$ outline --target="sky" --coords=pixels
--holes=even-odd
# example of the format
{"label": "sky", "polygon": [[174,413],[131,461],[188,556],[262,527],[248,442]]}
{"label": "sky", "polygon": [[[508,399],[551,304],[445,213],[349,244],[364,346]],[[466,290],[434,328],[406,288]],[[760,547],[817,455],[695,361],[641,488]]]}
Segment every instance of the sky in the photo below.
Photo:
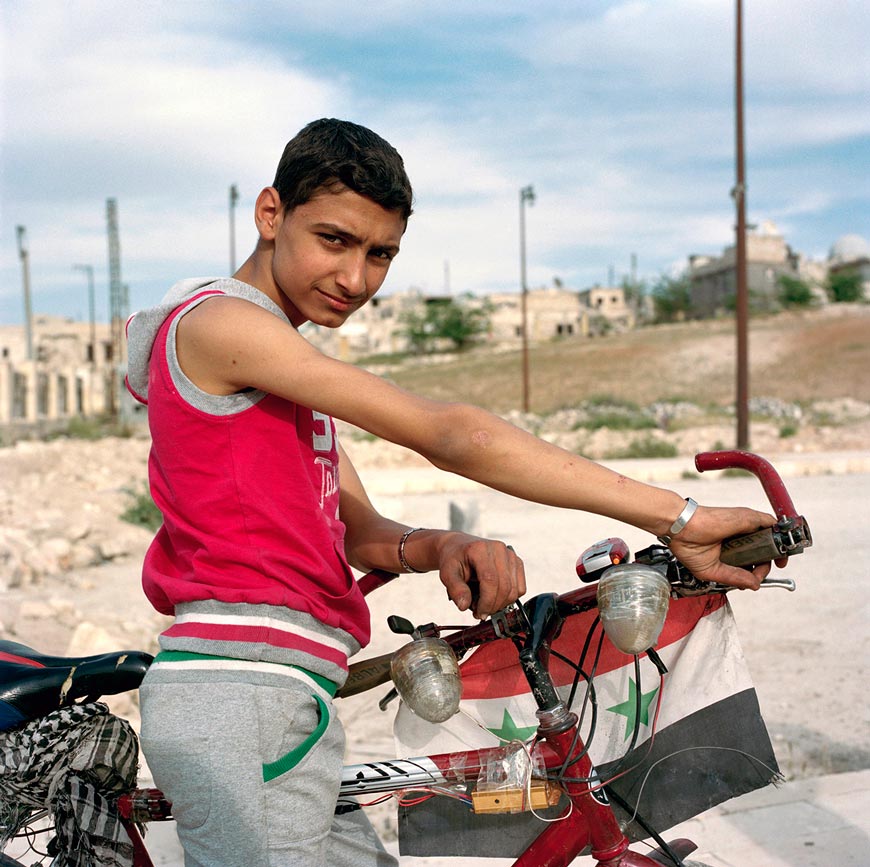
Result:
{"label": "sky", "polygon": [[[106,199],[117,200],[123,282],[128,286],[131,311],[156,303],[173,283],[188,276],[222,276],[230,271],[228,189],[237,184],[236,263],[247,257],[256,242],[252,213],[258,191],[270,184],[283,146],[307,121],[325,116],[346,118],[376,130],[402,152],[415,192],[415,212],[382,293],[417,287],[428,293],[519,291],[519,190],[532,184],[537,200],[525,210],[528,283],[581,289],[634,275],[650,283],[684,268],[690,253],[716,254],[733,242],[735,159],[734,130],[734,0],[496,0],[375,0],[326,4],[319,0],[125,0],[0,0],[0,324],[22,323],[24,306],[16,226],[26,227],[33,312],[87,319],[87,279],[74,264],[94,267],[97,319],[106,320],[109,308]],[[750,224],[772,219],[793,249],[820,260],[843,234],[870,235],[870,4],[862,0],[743,0],[747,211]]]}

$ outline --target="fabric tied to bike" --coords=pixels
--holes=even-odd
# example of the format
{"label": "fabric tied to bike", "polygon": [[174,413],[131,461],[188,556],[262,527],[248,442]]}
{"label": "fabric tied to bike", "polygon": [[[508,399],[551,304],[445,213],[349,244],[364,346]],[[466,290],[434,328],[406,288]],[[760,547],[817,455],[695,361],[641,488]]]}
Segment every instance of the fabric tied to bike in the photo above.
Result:
{"label": "fabric tied to bike", "polygon": [[[593,680],[598,717],[590,738],[590,707],[586,709],[581,731],[598,774],[609,790],[630,806],[628,812],[612,804],[630,840],[649,838],[639,819],[659,833],[729,799],[764,786],[779,778],[778,767],[740,644],[731,608],[723,595],[673,600],[656,649],[668,670],[663,687],[657,669],[644,654],[640,660],[640,683],[636,679],[634,658],[619,651],[604,636]],[[399,756],[439,755],[496,746],[505,741],[530,739],[537,729],[536,706],[509,639],[479,647],[461,666],[463,689],[462,712],[439,726],[428,724],[401,705],[393,727]],[[400,853],[415,856],[517,857],[546,826],[531,813],[475,815],[460,801],[438,796],[399,811]],[[590,672],[601,632],[592,610],[569,617],[551,649],[577,662],[591,628],[594,632],[583,668]],[[549,669],[562,698],[567,700],[576,672],[553,656]],[[579,710],[586,687],[581,679],[573,709]],[[561,814],[558,808],[546,812],[548,817]]]}
{"label": "fabric tied to bike", "polygon": [[132,866],[133,849],[113,805],[114,797],[135,788],[138,765],[138,741],[129,723],[112,715],[103,703],[87,703],[61,708],[20,728],[0,733],[0,828],[0,852],[34,810],[48,809],[53,819],[55,839],[52,843],[52,867],[91,867],[95,865]]}

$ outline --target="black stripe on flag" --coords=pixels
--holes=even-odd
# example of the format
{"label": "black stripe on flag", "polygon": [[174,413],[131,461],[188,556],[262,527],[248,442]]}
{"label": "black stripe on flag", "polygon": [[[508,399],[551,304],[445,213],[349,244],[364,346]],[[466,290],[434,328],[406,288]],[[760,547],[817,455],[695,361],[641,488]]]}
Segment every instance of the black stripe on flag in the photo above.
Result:
{"label": "black stripe on flag", "polygon": [[[640,791],[639,816],[660,833],[727,800],[770,784],[778,774],[778,765],[759,708],[755,691],[752,687],[694,713],[659,731],[648,756],[649,741],[642,744],[623,762],[611,762],[596,769],[605,782],[611,774],[640,762],[639,766],[611,784],[616,793],[633,807]],[[444,797],[435,797],[418,805],[399,809],[400,854],[416,856],[517,857],[546,826],[529,813],[518,814],[476,815],[460,802]],[[635,820],[626,832],[632,841],[650,836]],[[621,823],[628,821],[629,814],[614,804],[615,812]],[[555,807],[543,812],[546,817],[558,816],[563,808]],[[642,780],[652,766],[645,785]]]}

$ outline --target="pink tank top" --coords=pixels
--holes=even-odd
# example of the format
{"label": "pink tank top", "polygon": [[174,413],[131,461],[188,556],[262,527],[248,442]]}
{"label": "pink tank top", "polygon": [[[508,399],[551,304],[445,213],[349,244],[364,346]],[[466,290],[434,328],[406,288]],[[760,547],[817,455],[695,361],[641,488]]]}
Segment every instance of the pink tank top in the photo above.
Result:
{"label": "pink tank top", "polygon": [[188,399],[184,390],[208,399],[177,369],[173,371],[175,325],[180,316],[214,290],[199,294],[167,317],[157,332],[149,364],[148,412],[153,444],[148,464],[152,494],[165,522],[148,550],[142,574],[145,593],[157,610],[170,615],[177,606],[209,600],[219,603],[276,606],[309,615],[325,627],[344,630],[362,647],[370,640],[369,611],[344,554],[344,526],[339,517],[338,452],[334,425],[330,417],[270,394],[254,392],[216,399],[216,410],[202,409],[202,401]]}

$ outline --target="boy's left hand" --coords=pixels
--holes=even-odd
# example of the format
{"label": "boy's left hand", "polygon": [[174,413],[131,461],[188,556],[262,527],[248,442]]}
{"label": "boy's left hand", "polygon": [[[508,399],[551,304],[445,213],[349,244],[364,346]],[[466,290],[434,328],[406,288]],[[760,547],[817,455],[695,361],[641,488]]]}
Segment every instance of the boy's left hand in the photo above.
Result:
{"label": "boy's left hand", "polygon": [[440,546],[439,557],[439,574],[450,598],[461,612],[470,609],[478,619],[483,619],[498,611],[516,600],[526,592],[526,586],[523,562],[510,547],[501,542],[479,538],[462,533],[448,533]]}

